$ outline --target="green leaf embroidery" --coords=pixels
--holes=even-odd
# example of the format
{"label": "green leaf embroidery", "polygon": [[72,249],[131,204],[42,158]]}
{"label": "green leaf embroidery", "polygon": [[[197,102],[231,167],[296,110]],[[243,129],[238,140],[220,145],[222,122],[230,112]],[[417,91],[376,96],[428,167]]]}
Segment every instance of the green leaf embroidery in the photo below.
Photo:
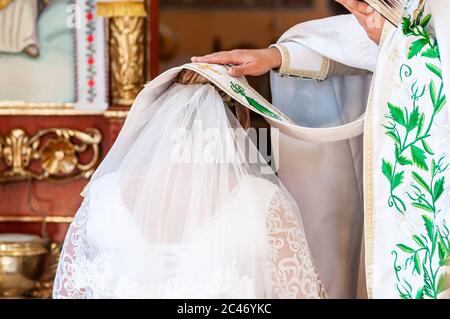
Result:
{"label": "green leaf embroidery", "polygon": [[409,18],[405,17],[403,19],[402,26],[403,34],[407,36],[411,34],[412,32],[410,28],[411,26],[411,22]]}
{"label": "green leaf embroidery", "polygon": [[411,153],[412,159],[414,163],[417,167],[426,171],[428,171],[428,167],[425,160],[427,159],[427,158],[424,151],[416,146],[415,145],[411,145],[410,150],[411,148]]}
{"label": "green leaf embroidery", "polygon": [[424,299],[424,296],[423,287],[419,289],[416,294],[415,299]]}
{"label": "green leaf embroidery", "polygon": [[431,99],[433,104],[434,108],[436,108],[437,102],[437,92],[435,84],[436,83],[432,80],[431,79],[429,87]]}
{"label": "green leaf embroidery", "polygon": [[423,55],[421,56],[433,59],[438,58],[440,57],[438,51],[436,51],[436,50],[432,48],[429,48],[421,54]]}
{"label": "green leaf embroidery", "polygon": [[433,155],[434,155],[434,153],[430,146],[429,145],[424,138],[423,140],[422,138],[422,145],[424,149],[428,154]]}
{"label": "green leaf embroidery", "polygon": [[404,156],[401,156],[397,157],[397,160],[400,165],[404,166],[408,165],[412,165],[412,161],[407,158]]}
{"label": "green leaf embroidery", "polygon": [[440,112],[442,109],[444,105],[445,107],[446,101],[446,97],[445,95],[440,98],[440,99],[437,103],[437,104],[435,108],[435,112],[436,114]]}
{"label": "green leaf embroidery", "polygon": [[401,142],[399,145],[395,145],[395,155],[396,159],[399,164],[405,166],[403,165],[408,165],[412,164],[412,160],[411,162],[409,159],[402,155],[400,153],[399,147],[401,146]]}
{"label": "green leaf embroidery", "polygon": [[443,193],[444,191],[445,177],[443,177],[439,179],[435,182],[434,188],[434,192],[433,197],[434,201],[437,201]]}
{"label": "green leaf embroidery", "polygon": [[401,143],[399,138],[397,134],[393,131],[387,131],[385,134],[393,139],[396,144],[400,145],[400,143]]}
{"label": "green leaf embroidery", "polygon": [[422,273],[422,268],[419,254],[416,252],[414,255],[414,268],[419,275],[423,274]]}
{"label": "green leaf embroidery", "polygon": [[403,251],[407,253],[414,253],[415,251],[415,250],[403,244],[397,244],[396,246]]}
{"label": "green leaf embroidery", "polygon": [[422,216],[423,221],[424,219],[424,224],[427,231],[427,234],[430,240],[435,241],[433,237],[434,229],[434,225],[433,221],[429,216],[423,215]]}
{"label": "green leaf embroidery", "polygon": [[390,182],[392,178],[392,164],[389,162],[383,159],[382,170],[383,174],[387,177]]}
{"label": "green leaf embroidery", "polygon": [[436,167],[436,162],[433,158],[432,160],[431,173],[433,177],[436,173],[436,171],[437,165]]}
{"label": "green leaf embroidery", "polygon": [[401,108],[390,103],[388,103],[388,107],[390,111],[390,114],[393,120],[403,126],[406,126],[404,113],[402,109],[399,109]]}
{"label": "green leaf embroidery", "polygon": [[425,114],[422,114],[419,120],[419,122],[417,132],[417,136],[419,136],[422,132],[424,126],[425,118]]}
{"label": "green leaf embroidery", "polygon": [[434,212],[432,207],[428,206],[427,204],[421,203],[412,203],[411,205],[414,207],[424,210],[428,212],[432,213]]}
{"label": "green leaf embroidery", "polygon": [[393,190],[403,183],[404,177],[404,173],[403,171],[394,175],[391,185],[391,189]]}
{"label": "green leaf embroidery", "polygon": [[426,63],[427,68],[431,71],[437,76],[441,79],[442,79],[442,72],[440,68],[435,65],[431,63]]}
{"label": "green leaf embroidery", "polygon": [[421,20],[420,25],[422,28],[426,28],[428,25],[430,21],[432,16],[430,15],[432,14],[428,14],[428,15],[424,17],[422,21]]}
{"label": "green leaf embroidery", "polygon": [[415,242],[421,247],[426,247],[425,243],[423,241],[419,236],[415,235],[412,236],[414,237],[412,237]]}
{"label": "green leaf embroidery", "polygon": [[[434,257],[434,253],[435,253],[438,240],[438,232],[435,232],[435,233],[432,240],[432,248],[431,253]],[[433,231],[432,229],[431,231]],[[428,230],[427,231],[428,233]]]}
{"label": "green leaf embroidery", "polygon": [[419,118],[420,114],[417,107],[415,107],[411,113],[408,120],[407,129],[410,131],[417,127],[419,123]]}
{"label": "green leaf embroidery", "polygon": [[420,53],[425,46],[426,44],[427,46],[428,42],[426,39],[421,38],[413,42],[412,43],[409,49],[408,59],[411,59]]}
{"label": "green leaf embroidery", "polygon": [[420,175],[415,172],[413,172],[411,173],[415,181],[425,190],[429,193],[431,194],[431,190],[427,183],[425,181]]}
{"label": "green leaf embroidery", "polygon": [[230,86],[233,91],[238,94],[246,98],[247,102],[254,108],[260,112],[273,118],[280,120],[282,120],[281,117],[276,114],[267,108],[251,97],[247,95],[244,88],[238,84],[231,82],[230,81]]}
{"label": "green leaf embroidery", "polygon": [[423,287],[425,295],[431,298],[434,298],[432,281],[431,280],[430,276],[426,268],[424,268],[424,287]]}
{"label": "green leaf embroidery", "polygon": [[[414,297],[418,299],[428,298],[436,298],[438,294],[448,288],[448,278],[440,276],[440,268],[450,263],[450,231],[447,227],[446,222],[436,216],[443,210],[435,205],[445,192],[446,186],[446,179],[441,175],[449,166],[442,161],[443,157],[438,161],[433,158],[435,154],[434,146],[429,142],[436,114],[440,112],[446,104],[446,97],[443,93],[442,71],[438,63],[430,63],[425,59],[440,60],[440,51],[437,42],[432,34],[427,29],[432,18],[430,14],[426,15],[421,10],[416,18],[408,17],[403,17],[402,28],[404,36],[416,37],[411,41],[407,55],[408,59],[418,56],[425,58],[420,61],[434,75],[441,80],[439,81],[433,76],[428,85],[429,96],[433,106],[431,117],[426,123],[426,114],[419,111],[424,109],[421,99],[424,95],[427,86],[417,85],[417,80],[411,84],[411,100],[412,108],[400,106],[388,103],[388,124],[384,125],[385,133],[393,142],[395,150],[395,161],[391,162],[383,159],[382,172],[388,179],[390,183],[390,195],[388,201],[389,207],[394,207],[398,213],[403,214],[408,210],[400,195],[393,192],[406,182],[406,174],[410,174],[414,180],[410,185],[411,189],[407,188],[406,183],[404,191],[411,201],[408,205],[421,210],[425,231],[411,236],[413,243],[398,244],[397,248],[408,255],[404,260],[404,266],[397,265],[397,253],[395,254],[394,269],[397,280],[395,287],[401,298],[410,299]],[[419,274],[423,280],[423,287],[418,280],[415,284],[420,285],[413,288],[407,277],[403,277],[400,273],[412,268],[412,276]],[[399,166],[413,165],[427,173],[431,164],[431,172],[425,178],[416,172],[400,171]],[[413,70],[409,65],[402,64],[398,74],[402,82],[413,74]],[[438,257],[439,267],[435,268]],[[409,149],[410,155],[405,153]]]}

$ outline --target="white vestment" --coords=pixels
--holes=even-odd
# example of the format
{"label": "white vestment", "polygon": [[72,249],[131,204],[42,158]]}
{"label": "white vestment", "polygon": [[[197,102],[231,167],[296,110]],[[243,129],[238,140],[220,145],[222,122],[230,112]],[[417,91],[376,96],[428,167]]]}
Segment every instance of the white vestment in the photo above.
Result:
{"label": "white vestment", "polygon": [[[364,112],[367,98],[368,81],[354,76],[329,78],[322,82],[312,81],[304,78],[323,79],[326,62],[317,55],[357,68],[376,71],[378,47],[367,36],[362,28],[352,16],[346,15],[304,23],[289,30],[279,41],[283,57],[283,65],[280,70],[281,75],[297,76],[293,78],[272,74],[273,104],[299,123],[317,129],[309,134],[299,135],[294,130],[280,139],[279,176],[299,204],[312,254],[330,297],[355,297],[360,239],[362,229],[363,207],[361,192],[363,152],[361,142],[354,130],[358,121],[345,125]],[[450,48],[446,23],[450,17],[450,3],[444,0],[434,0],[429,2],[434,27],[441,55],[443,92],[450,94],[450,67],[449,62]],[[393,261],[379,259],[375,265],[373,259],[373,247],[381,247],[386,241],[385,236],[381,236],[383,229],[379,229],[378,236],[374,239],[370,231],[374,222],[369,219],[366,210],[366,262],[369,296],[384,297],[391,295],[378,289],[376,294],[372,289],[391,283],[381,274],[374,279],[373,274],[384,263]],[[366,202],[380,195],[364,185]],[[381,85],[372,90],[371,97],[383,94]],[[382,57],[392,53],[387,42]],[[337,125],[334,129],[327,130],[319,129]],[[373,109],[386,106],[373,104]],[[366,181],[370,169],[366,169]],[[372,169],[381,169],[381,165]],[[395,290],[394,283],[390,291]],[[369,153],[366,148],[365,157]]]}
{"label": "white vestment", "polygon": [[435,17],[450,16],[449,6],[440,6],[434,1],[423,2],[412,0],[408,2],[402,25],[398,28],[388,27],[384,30],[372,92],[369,100],[366,119],[364,160],[365,190],[365,217],[367,281],[369,297],[378,298],[400,298],[407,299],[450,298],[450,230],[450,191],[449,186],[450,176],[448,152],[450,148],[450,125],[447,99],[448,83],[444,73],[448,57],[440,50],[442,45],[445,51],[446,38],[434,36],[440,29],[435,24]]}
{"label": "white vestment", "polygon": [[[281,68],[281,75],[273,73],[272,80],[273,104],[299,124],[313,129],[307,134],[299,135],[294,131],[288,136],[282,133],[280,137],[278,175],[299,204],[304,222],[309,244],[319,272],[330,297],[335,298],[355,298],[356,294],[363,219],[362,182],[362,139],[363,119],[360,115],[364,113],[371,75],[359,75],[343,77],[333,77],[320,82],[305,78],[316,78],[322,76],[323,60],[316,57],[317,53],[338,62],[362,69],[371,70],[375,68],[376,55],[378,48],[367,36],[354,17],[349,14],[300,24],[283,35],[278,44],[285,48],[283,65],[287,59],[291,64]],[[341,46],[344,42],[349,46]]]}
{"label": "white vestment", "polygon": [[37,0],[14,0],[0,11],[0,52],[13,53],[17,53],[22,51],[27,47],[33,45],[38,47],[37,26],[37,21],[38,13]]}

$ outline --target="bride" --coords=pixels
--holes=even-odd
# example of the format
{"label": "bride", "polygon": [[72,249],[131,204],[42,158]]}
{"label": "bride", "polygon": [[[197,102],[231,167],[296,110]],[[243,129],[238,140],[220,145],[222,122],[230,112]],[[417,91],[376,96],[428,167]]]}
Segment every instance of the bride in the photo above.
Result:
{"label": "bride", "polygon": [[310,255],[297,205],[258,152],[215,86],[211,83],[193,84],[175,83],[164,88],[148,86],[139,95],[117,141],[84,192],[84,200],[68,232],[59,263],[53,294],[55,298],[291,298],[322,298],[326,296]]}

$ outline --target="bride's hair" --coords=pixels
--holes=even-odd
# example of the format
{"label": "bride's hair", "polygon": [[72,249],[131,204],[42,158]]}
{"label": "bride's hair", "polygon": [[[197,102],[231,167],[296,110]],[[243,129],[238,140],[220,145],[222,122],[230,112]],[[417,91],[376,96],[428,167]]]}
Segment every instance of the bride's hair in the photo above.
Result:
{"label": "bride's hair", "polygon": [[218,92],[224,102],[234,113],[241,126],[246,130],[250,127],[251,121],[249,109],[238,102],[222,90],[220,89],[210,81],[206,78],[200,74],[192,70],[184,69],[178,75],[175,81],[177,83],[185,85],[204,84],[209,84],[213,86]]}

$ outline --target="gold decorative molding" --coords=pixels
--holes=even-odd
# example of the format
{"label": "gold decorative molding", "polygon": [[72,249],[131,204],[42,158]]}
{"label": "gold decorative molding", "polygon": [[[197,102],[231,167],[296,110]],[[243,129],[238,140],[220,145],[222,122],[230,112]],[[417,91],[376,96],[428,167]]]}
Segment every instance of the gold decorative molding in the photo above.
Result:
{"label": "gold decorative molding", "polygon": [[118,119],[122,120],[126,118],[128,115],[129,111],[127,110],[109,110],[103,113],[103,114],[105,118],[110,119]]}
{"label": "gold decorative molding", "polygon": [[12,107],[0,104],[0,116],[103,116],[106,118],[114,118],[125,119],[127,116],[129,111],[125,110],[109,109],[105,111],[91,111],[77,110],[71,107],[54,107],[46,106],[42,105],[34,106],[25,105]]}
{"label": "gold decorative molding", "polygon": [[0,101],[0,109],[5,108],[34,108],[41,109],[52,108],[73,109],[74,107],[74,103],[38,103],[34,102],[16,101],[8,101],[2,100],[4,101]]}
{"label": "gold decorative molding", "polygon": [[15,215],[17,216],[0,216],[0,223],[41,223],[45,222],[48,223],[65,224],[69,224],[73,221],[74,217],[66,216],[45,216],[47,217],[39,216],[19,216]]}
{"label": "gold decorative molding", "polygon": [[116,1],[112,1],[98,1],[96,5],[96,12],[98,16],[109,17],[120,17],[127,16],[142,17],[146,17],[146,11],[145,4],[143,0]]}
{"label": "gold decorative molding", "polygon": [[111,82],[112,104],[117,105],[131,105],[138,94],[145,84],[145,76],[144,72],[145,60],[145,22],[145,18],[124,16],[125,17],[113,17],[109,20],[110,28],[110,40]]}
{"label": "gold decorative molding", "polygon": [[[53,182],[83,178],[90,178],[100,158],[100,144],[102,136],[99,130],[91,127],[84,132],[66,128],[53,128],[41,130],[33,136],[29,136],[23,129],[15,128],[10,131],[7,135],[0,135],[0,158],[6,168],[0,171],[0,183],[29,179],[42,180]],[[90,161],[84,164],[80,160],[79,155],[91,151]],[[33,163],[38,161],[40,168]]]}

